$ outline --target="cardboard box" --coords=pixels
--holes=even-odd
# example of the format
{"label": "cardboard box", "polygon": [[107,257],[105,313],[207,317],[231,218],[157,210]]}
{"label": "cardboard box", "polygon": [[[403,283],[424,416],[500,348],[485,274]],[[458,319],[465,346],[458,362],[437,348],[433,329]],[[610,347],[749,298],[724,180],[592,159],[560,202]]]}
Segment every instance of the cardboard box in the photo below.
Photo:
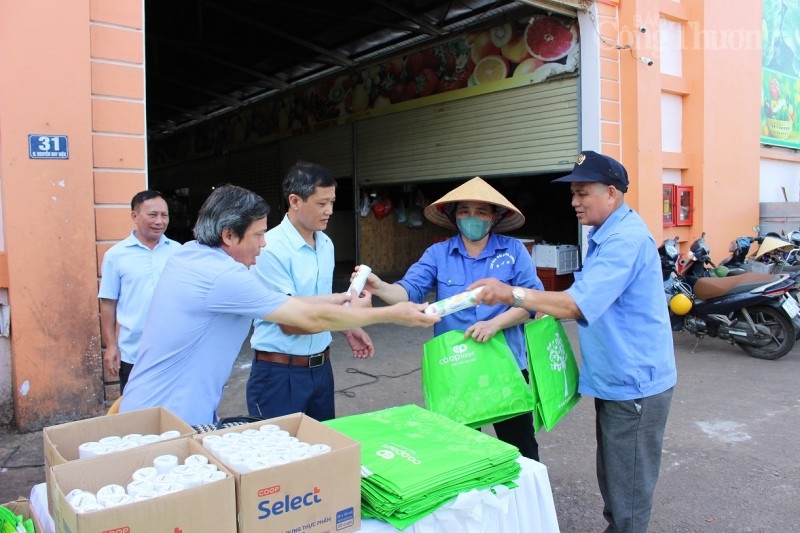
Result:
{"label": "cardboard box", "polygon": [[79,446],[86,442],[95,441],[108,436],[122,436],[133,433],[148,434],[161,434],[167,431],[178,430],[181,438],[196,434],[195,430],[174,414],[160,406],[129,412],[92,418],[43,428],[43,447],[45,463],[45,476],[48,488],[48,506],[50,513],[54,513],[51,478],[51,467],[67,462],[79,459]]}
{"label": "cardboard box", "polygon": [[533,246],[534,250],[532,256],[535,262],[536,268],[552,268],[556,269],[556,274],[561,275],[570,273],[579,268],[579,258],[578,247],[575,245],[548,245],[540,244]]}
{"label": "cardboard box", "polygon": [[[234,478],[228,470],[202,448],[199,443],[189,438],[181,438],[157,443],[115,453],[60,464],[52,468],[52,472],[55,513],[53,517],[57,531],[73,533],[209,533],[236,533],[236,499]],[[154,458],[166,454],[176,455],[181,465],[188,455],[201,454],[209,457],[209,461],[228,474],[227,478],[199,486],[141,501],[90,512],[78,514],[66,500],[66,495],[75,488],[95,492],[105,485],[116,484],[127,486],[136,470],[153,465]]]}
{"label": "cardboard box", "polygon": [[24,498],[19,498],[18,500],[6,503],[2,505],[10,510],[14,513],[23,517],[23,519],[31,519],[33,523],[36,533],[45,533],[45,530],[38,518],[33,512],[28,500]]}
{"label": "cardboard box", "polygon": [[301,440],[310,444],[328,444],[331,448],[330,452],[289,463],[243,473],[228,465],[236,480],[236,491],[239,516],[239,533],[288,532],[317,533],[358,531],[361,526],[360,444],[338,432],[301,413],[291,415],[196,435],[192,438],[200,442],[207,436],[257,429],[266,424],[274,424]]}

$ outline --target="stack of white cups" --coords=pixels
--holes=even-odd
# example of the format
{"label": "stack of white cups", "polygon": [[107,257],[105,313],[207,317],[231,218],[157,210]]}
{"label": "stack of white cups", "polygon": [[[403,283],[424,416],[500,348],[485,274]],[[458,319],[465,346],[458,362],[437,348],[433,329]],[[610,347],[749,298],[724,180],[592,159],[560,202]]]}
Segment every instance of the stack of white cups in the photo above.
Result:
{"label": "stack of white cups", "polygon": [[232,431],[219,435],[209,435],[203,438],[202,443],[206,450],[241,474],[274,466],[301,460],[331,451],[331,447],[326,444],[311,444],[300,440],[278,426],[273,424],[265,424],[256,429],[247,429],[240,432]]}
{"label": "stack of white cups", "polygon": [[79,489],[72,490],[66,497],[67,501],[75,509],[76,513],[83,513],[144,500],[225,479],[228,474],[218,470],[215,464],[209,462],[206,456],[198,454],[188,456],[181,465],[176,455],[166,454],[155,457],[152,466],[144,467],[134,471],[126,487],[116,484],[112,484],[102,487],[95,493]]}

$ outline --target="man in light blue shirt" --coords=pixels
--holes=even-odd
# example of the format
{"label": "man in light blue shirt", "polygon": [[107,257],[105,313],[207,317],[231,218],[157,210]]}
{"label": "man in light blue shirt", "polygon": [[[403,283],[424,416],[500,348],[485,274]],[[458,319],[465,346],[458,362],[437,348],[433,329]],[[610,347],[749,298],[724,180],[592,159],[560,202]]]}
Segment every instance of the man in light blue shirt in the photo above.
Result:
{"label": "man in light blue shirt", "polygon": [[[371,308],[369,297],[348,298],[344,293],[328,296],[325,302],[310,302],[271,290],[249,271],[264,245],[269,207],[261,197],[251,191],[232,185],[224,185],[215,189],[200,209],[194,231],[197,240],[186,243],[168,260],[155,291],[143,332],[138,359],[120,403],[120,413],[161,405],[191,425],[216,423],[217,408],[232,367],[254,319],[258,318],[311,332],[345,330],[372,324],[389,322],[410,326],[430,326],[439,319],[423,313],[425,305],[401,304],[389,307]],[[349,308],[341,305],[346,301],[352,302]]]}
{"label": "man in light blue shirt", "polygon": [[[331,294],[335,259],[333,242],[324,232],[333,213],[337,183],[333,174],[321,165],[301,161],[289,169],[283,183],[283,193],[288,208],[282,223],[266,233],[266,244],[252,270],[265,285],[281,294],[329,300]],[[246,392],[249,415],[257,417],[270,418],[301,412],[319,421],[335,418],[334,383],[330,354],[331,332],[310,334],[277,323],[255,320],[251,340],[254,356]],[[374,353],[372,341],[362,328],[343,331],[355,358],[371,357]]]}
{"label": "man in light blue shirt", "polygon": [[135,194],[131,202],[131,219],[136,227],[129,236],[106,251],[103,258],[99,291],[101,326],[106,348],[104,355],[105,366],[113,377],[119,375],[121,395],[135,362],[145,319],[154,290],[168,257],[180,248],[180,244],[164,236],[169,222],[168,204],[160,192],[153,190],[146,190]]}
{"label": "man in light blue shirt", "polygon": [[571,174],[554,181],[570,183],[574,208],[579,222],[592,227],[588,235],[588,248],[583,268],[575,273],[575,283],[564,292],[544,292],[511,287],[491,279],[478,280],[469,289],[484,286],[477,299],[487,303],[506,302],[562,318],[575,318],[578,325],[581,353],[579,392],[595,397],[597,445],[597,477],[604,504],[603,514],[608,523],[607,532],[637,533],[647,531],[661,459],[664,432],[674,387],[677,377],[671,329],[665,300],[657,245],[640,216],[625,204],[624,196],[629,184],[626,169],[615,159],[586,150],[580,154]]}

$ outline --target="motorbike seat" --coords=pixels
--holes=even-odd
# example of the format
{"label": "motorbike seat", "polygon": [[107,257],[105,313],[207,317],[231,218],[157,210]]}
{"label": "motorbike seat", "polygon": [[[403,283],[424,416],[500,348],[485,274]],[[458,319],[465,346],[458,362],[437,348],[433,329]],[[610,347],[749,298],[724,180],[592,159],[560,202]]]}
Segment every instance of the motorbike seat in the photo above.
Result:
{"label": "motorbike seat", "polygon": [[712,298],[718,297],[729,294],[735,294],[749,291],[772,281],[777,281],[781,276],[771,274],[749,273],[744,273],[739,275],[722,278],[716,278],[706,277],[698,279],[694,287],[694,295],[700,299],[706,301]]}

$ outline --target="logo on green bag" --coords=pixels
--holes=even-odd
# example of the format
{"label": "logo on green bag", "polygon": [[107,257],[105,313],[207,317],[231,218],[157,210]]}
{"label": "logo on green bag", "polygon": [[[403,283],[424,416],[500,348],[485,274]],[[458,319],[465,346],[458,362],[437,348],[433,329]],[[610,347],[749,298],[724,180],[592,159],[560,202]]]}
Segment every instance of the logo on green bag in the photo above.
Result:
{"label": "logo on green bag", "polygon": [[570,397],[566,368],[567,370],[567,355],[565,347],[561,337],[556,335],[554,339],[549,343],[547,347],[549,354],[550,367],[552,371],[562,373],[564,378],[564,397]]}
{"label": "logo on green bag", "polygon": [[469,347],[464,343],[453,345],[452,350],[453,353],[438,360],[440,365],[451,365],[462,364],[472,362],[475,360],[475,351],[469,351]]}
{"label": "logo on green bag", "polygon": [[384,444],[382,449],[377,451],[376,455],[382,458],[389,460],[393,459],[396,456],[403,458],[414,464],[418,465],[422,464],[420,460],[414,457],[412,453],[389,444]]}

